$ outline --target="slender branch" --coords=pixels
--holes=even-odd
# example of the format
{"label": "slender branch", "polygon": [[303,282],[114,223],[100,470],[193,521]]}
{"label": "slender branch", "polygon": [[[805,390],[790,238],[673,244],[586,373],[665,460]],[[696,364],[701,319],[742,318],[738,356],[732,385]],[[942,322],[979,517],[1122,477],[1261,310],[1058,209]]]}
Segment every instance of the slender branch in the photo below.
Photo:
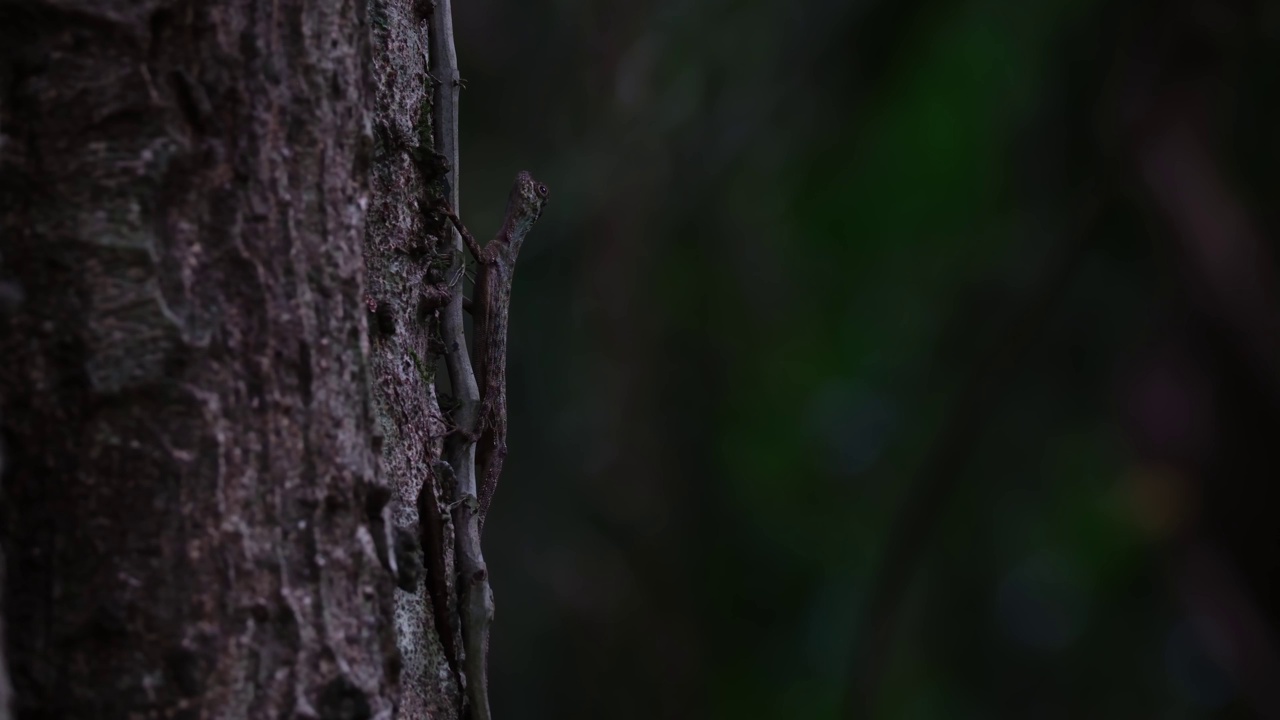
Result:
{"label": "slender branch", "polygon": [[[459,403],[455,416],[456,426],[466,431],[452,434],[447,442],[446,457],[454,471],[456,482],[454,513],[455,548],[461,579],[459,605],[463,635],[464,657],[462,662],[472,719],[491,720],[487,688],[487,662],[488,638],[494,607],[486,566],[481,549],[476,497],[475,442],[479,409],[479,391],[465,343],[462,291],[460,283],[446,307],[442,321],[447,366],[454,395]],[[433,122],[437,151],[446,157],[451,175],[446,202],[450,210],[458,208],[459,174],[458,100],[461,86],[453,34],[450,0],[436,0],[430,27],[431,69],[436,82]],[[452,228],[450,233],[455,266],[464,260],[460,234]]]}

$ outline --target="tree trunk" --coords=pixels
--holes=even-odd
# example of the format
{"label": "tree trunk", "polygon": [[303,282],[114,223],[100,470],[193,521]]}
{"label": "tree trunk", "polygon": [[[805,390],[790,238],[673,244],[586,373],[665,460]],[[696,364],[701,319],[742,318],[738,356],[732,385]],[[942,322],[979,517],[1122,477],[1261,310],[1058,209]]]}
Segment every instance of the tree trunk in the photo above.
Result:
{"label": "tree trunk", "polygon": [[[457,682],[446,667],[421,581],[395,601],[385,505],[395,495],[398,526],[412,526],[414,496],[440,440],[423,324],[410,300],[430,250],[415,206],[424,185],[410,167],[424,118],[421,16],[402,3],[355,0],[148,0],[18,0],[0,5],[0,282],[11,282],[22,296],[0,332],[0,410],[10,464],[3,481],[4,618],[17,717],[388,718],[396,708],[401,660],[393,636],[393,613],[417,607],[430,622],[400,644],[418,651],[411,677],[438,717],[458,716]],[[376,120],[372,119],[371,30],[380,47]],[[379,476],[376,444],[384,436],[389,484]],[[367,256],[361,256],[368,207],[376,212]],[[370,349],[366,317],[377,317],[381,331]],[[365,260],[373,273],[365,293]]]}
{"label": "tree trunk", "polygon": [[[452,523],[444,504],[453,497],[448,469],[439,463],[446,429],[435,389],[437,359],[443,351],[439,317],[451,261],[444,218],[435,212],[444,165],[433,150],[432,87],[427,73],[429,4],[426,0],[370,0],[369,13],[373,41],[375,149],[371,177],[373,191],[365,249],[368,278],[367,303],[373,315],[371,351],[376,404],[383,441],[383,469],[395,493],[393,520],[400,548],[410,547],[421,555],[401,554],[395,603],[396,636],[403,660],[400,717],[449,719],[462,717],[461,643]],[[409,572],[409,563],[426,572]]]}

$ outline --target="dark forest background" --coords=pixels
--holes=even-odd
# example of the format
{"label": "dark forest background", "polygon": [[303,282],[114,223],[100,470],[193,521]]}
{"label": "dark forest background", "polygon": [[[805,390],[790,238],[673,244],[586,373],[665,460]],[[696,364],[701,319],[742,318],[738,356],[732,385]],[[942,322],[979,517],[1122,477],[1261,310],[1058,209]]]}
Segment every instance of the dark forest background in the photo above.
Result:
{"label": "dark forest background", "polygon": [[1271,3],[934,0],[667,0],[631,3],[472,0],[455,4],[462,91],[462,213],[480,236],[493,232],[513,172],[526,167],[552,188],[551,205],[523,251],[512,310],[510,459],[485,534],[499,608],[490,665],[499,717],[1235,718],[1280,716],[1276,504],[1280,326],[1274,272],[1280,79],[1280,6]]}

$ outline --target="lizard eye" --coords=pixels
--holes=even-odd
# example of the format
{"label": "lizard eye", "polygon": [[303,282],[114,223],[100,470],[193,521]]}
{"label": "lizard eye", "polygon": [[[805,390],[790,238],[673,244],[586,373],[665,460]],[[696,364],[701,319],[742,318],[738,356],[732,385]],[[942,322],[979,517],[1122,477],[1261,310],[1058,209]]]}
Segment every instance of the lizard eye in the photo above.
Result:
{"label": "lizard eye", "polygon": [[537,191],[540,196],[545,197],[547,196],[549,191],[545,184],[539,184],[537,187]]}

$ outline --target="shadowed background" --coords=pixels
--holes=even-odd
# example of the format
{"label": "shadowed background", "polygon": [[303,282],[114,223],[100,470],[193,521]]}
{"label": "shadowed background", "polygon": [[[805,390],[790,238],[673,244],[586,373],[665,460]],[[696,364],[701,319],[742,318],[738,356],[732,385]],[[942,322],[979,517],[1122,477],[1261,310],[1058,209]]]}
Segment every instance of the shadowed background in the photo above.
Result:
{"label": "shadowed background", "polygon": [[552,188],[551,204],[522,252],[510,321],[510,456],[485,535],[499,609],[491,657],[495,711],[503,717],[1280,718],[1276,505],[1280,330],[1274,271],[1280,79],[1280,11],[1266,3],[935,0],[665,0],[646,2],[470,0],[455,7],[462,76],[462,214],[480,237],[493,232],[513,173],[526,167]]}

